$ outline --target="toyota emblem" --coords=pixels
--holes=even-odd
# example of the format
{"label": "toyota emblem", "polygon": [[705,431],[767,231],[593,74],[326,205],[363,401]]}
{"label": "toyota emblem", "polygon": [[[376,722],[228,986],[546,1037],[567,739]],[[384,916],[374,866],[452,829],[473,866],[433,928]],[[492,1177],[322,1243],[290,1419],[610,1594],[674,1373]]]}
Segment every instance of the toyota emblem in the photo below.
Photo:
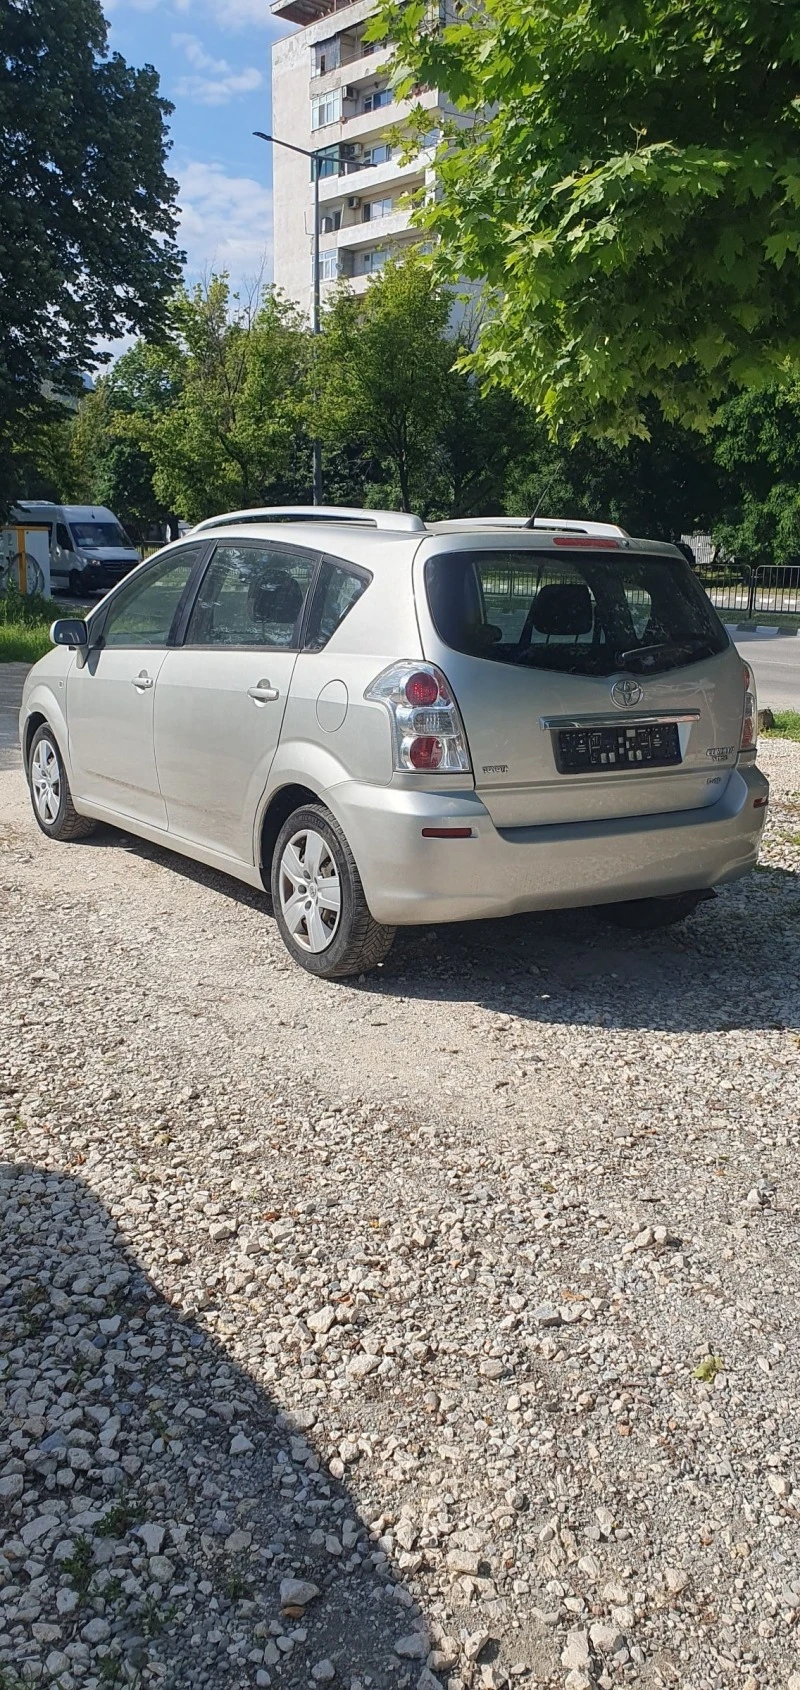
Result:
{"label": "toyota emblem", "polygon": [[628,678],[615,681],[611,688],[611,698],[615,705],[621,708],[634,706],[640,703],[644,695],[641,685],[634,680]]}

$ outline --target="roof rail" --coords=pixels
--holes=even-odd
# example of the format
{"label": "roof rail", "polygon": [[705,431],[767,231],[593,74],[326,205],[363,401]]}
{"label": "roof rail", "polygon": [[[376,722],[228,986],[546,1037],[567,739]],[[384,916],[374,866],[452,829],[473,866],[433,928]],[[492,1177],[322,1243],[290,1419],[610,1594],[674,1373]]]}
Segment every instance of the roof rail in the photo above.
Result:
{"label": "roof rail", "polygon": [[198,533],[217,527],[240,525],[248,523],[275,523],[330,522],[407,532],[426,532],[425,526],[420,517],[409,513],[330,506],[296,506],[254,508],[225,513],[201,521],[190,532]]}

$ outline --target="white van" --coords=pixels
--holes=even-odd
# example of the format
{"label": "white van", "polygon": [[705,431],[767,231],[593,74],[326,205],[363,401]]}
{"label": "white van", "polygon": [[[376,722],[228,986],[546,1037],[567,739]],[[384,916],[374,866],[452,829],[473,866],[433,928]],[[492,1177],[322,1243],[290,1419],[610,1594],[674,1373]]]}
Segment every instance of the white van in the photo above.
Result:
{"label": "white van", "polygon": [[68,590],[78,596],[114,586],[140,562],[139,553],[112,511],[102,506],[56,504],[51,502],[22,500],[14,506],[10,520],[29,521],[50,527],[50,573],[52,590]]}

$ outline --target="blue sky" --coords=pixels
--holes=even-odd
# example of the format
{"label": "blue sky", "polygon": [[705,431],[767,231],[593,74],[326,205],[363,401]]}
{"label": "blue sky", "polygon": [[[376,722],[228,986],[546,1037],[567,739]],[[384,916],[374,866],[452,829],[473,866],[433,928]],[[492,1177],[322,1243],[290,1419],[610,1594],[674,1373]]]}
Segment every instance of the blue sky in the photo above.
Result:
{"label": "blue sky", "polygon": [[180,184],[181,226],[179,242],[187,254],[186,277],[191,283],[218,269],[229,269],[233,286],[245,288],[262,271],[272,279],[271,148],[252,137],[252,130],[270,128],[270,43],[287,32],[287,26],[271,16],[268,0],[102,0],[109,24],[109,48],[120,52],[132,65],[154,64],[159,74],[162,94],[175,105],[170,124],[173,146],[167,167]]}

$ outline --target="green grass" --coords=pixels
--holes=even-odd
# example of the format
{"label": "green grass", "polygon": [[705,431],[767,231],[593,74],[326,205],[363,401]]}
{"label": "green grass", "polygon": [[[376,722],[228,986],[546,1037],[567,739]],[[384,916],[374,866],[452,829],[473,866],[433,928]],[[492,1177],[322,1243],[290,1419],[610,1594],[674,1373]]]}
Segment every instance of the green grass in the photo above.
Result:
{"label": "green grass", "polygon": [[[65,608],[56,601],[38,595],[22,596],[12,583],[0,597],[0,662],[15,662],[34,663],[51,649],[49,630],[52,622],[65,614]],[[79,616],[81,612],[77,607],[70,613]]]}
{"label": "green grass", "polygon": [[762,730],[765,738],[781,738],[800,742],[800,712],[792,710],[775,710],[773,714],[775,727]]}

